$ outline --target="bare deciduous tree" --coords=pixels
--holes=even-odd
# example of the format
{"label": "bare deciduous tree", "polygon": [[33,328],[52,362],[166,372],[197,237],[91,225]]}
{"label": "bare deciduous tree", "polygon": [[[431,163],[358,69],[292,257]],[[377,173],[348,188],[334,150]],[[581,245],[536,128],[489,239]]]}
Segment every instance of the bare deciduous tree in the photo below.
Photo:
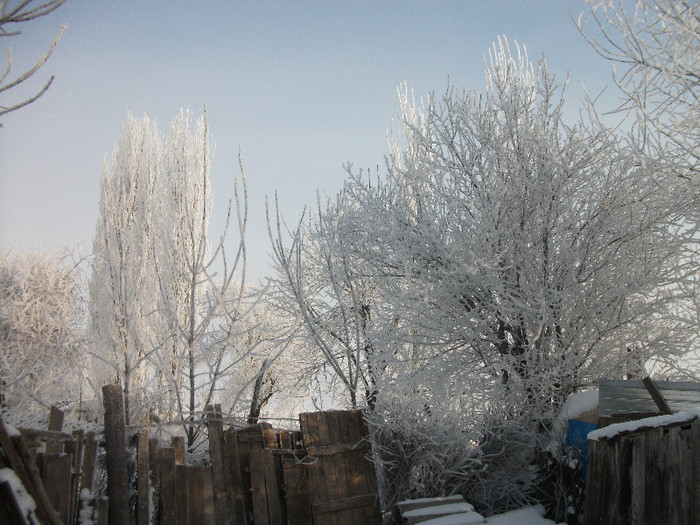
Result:
{"label": "bare deciduous tree", "polygon": [[[0,3],[0,37],[9,37],[18,35],[21,31],[12,29],[17,24],[33,20],[48,14],[64,4],[66,0],[53,0],[37,3],[32,0],[24,0],[15,4],[5,0]],[[0,76],[0,95],[20,85],[34,75],[45,63],[53,52],[67,25],[65,23],[47,50],[34,66],[15,78],[9,77],[13,64],[12,50],[8,48],[8,55],[7,66]],[[54,79],[52,75],[38,92],[26,99],[7,106],[0,106],[0,116],[19,109],[33,102],[39,98],[47,91]]]}
{"label": "bare deciduous tree", "polygon": [[697,2],[682,0],[636,0],[632,6],[620,0],[608,0],[602,1],[586,0],[590,10],[577,18],[579,31],[600,55],[613,63],[613,75],[615,83],[624,95],[619,111],[634,112],[637,117],[638,145],[643,148],[651,148],[655,156],[671,155],[672,167],[676,174],[686,179],[697,176],[700,165],[700,8]]}

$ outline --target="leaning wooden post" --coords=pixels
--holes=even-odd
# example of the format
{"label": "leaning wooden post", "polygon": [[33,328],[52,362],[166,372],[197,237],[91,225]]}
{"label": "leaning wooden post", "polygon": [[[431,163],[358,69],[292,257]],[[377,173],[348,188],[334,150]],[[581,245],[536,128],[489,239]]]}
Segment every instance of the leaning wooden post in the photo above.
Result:
{"label": "leaning wooden post", "polygon": [[125,439],[124,404],[121,385],[107,385],[102,388],[105,412],[105,444],[107,459],[107,475],[108,521],[110,525],[129,525],[129,503],[128,492],[127,461]]}

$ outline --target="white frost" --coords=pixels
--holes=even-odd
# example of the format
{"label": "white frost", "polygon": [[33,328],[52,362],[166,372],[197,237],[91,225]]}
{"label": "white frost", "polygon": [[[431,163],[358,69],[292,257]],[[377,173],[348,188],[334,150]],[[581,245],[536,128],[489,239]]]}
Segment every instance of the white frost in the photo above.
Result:
{"label": "white frost", "polygon": [[620,434],[635,431],[642,429],[662,427],[667,425],[691,421],[700,418],[700,407],[696,407],[687,411],[679,412],[675,414],[651,417],[629,422],[613,424],[598,430],[593,431],[588,434],[588,440],[610,439]]}

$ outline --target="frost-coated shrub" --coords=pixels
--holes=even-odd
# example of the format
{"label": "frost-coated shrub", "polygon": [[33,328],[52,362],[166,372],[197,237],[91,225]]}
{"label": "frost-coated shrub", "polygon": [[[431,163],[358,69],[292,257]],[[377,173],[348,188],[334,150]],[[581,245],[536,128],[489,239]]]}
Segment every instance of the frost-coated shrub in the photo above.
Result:
{"label": "frost-coated shrub", "polygon": [[538,471],[536,460],[541,436],[532,433],[532,422],[525,418],[488,420],[453,417],[432,413],[440,407],[427,407],[419,413],[415,406],[405,407],[394,406],[391,411],[380,409],[367,414],[383,509],[390,511],[400,500],[461,494],[482,513],[490,514],[538,502]]}

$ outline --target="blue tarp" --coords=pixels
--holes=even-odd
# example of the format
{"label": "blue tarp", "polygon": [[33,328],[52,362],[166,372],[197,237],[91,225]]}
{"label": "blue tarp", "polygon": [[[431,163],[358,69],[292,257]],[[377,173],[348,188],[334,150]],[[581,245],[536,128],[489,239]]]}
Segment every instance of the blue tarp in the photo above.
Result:
{"label": "blue tarp", "polygon": [[570,419],[568,422],[566,438],[566,445],[578,448],[581,452],[581,469],[584,480],[586,479],[587,455],[587,437],[588,433],[598,428],[596,424]]}

